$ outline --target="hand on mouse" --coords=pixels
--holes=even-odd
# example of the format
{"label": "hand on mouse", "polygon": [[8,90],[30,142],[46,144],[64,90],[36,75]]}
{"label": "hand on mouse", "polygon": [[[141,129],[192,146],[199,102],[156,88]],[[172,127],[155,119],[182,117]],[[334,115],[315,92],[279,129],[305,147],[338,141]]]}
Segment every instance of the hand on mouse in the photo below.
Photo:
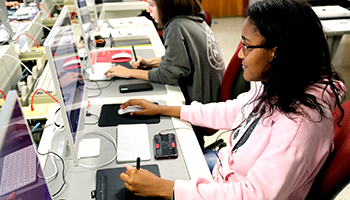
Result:
{"label": "hand on mouse", "polygon": [[115,76],[125,78],[129,78],[131,77],[131,73],[132,73],[130,69],[127,68],[120,65],[118,65],[114,67],[109,69],[109,70],[104,73],[104,74],[108,79],[108,77]]}
{"label": "hand on mouse", "polygon": [[129,63],[134,69],[143,68],[147,68],[147,60],[144,58],[138,56],[137,59],[137,61],[134,60],[134,59],[129,62],[131,63]]}
{"label": "hand on mouse", "polygon": [[160,106],[144,99],[132,99],[130,100],[129,100],[120,106],[121,109],[124,109],[132,105],[136,105],[140,106],[142,110],[141,111],[131,112],[130,115],[141,115],[152,116],[160,114]]}

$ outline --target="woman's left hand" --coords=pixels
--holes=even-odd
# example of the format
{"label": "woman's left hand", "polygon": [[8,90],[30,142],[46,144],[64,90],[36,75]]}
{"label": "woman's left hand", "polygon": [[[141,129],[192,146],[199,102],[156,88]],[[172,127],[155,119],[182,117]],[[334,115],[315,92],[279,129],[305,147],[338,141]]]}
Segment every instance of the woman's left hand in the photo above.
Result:
{"label": "woman's left hand", "polygon": [[131,70],[127,68],[120,65],[118,65],[110,69],[103,74],[107,77],[115,76],[125,78],[130,78],[131,76]]}

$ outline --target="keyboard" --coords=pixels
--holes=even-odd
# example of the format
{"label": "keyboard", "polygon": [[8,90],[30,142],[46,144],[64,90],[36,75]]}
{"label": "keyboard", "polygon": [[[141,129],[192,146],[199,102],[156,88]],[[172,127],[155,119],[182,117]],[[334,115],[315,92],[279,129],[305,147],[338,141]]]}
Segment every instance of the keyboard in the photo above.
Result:
{"label": "keyboard", "polygon": [[13,15],[17,16],[28,15],[29,13],[33,8],[34,7],[22,7],[18,9]]}
{"label": "keyboard", "polygon": [[151,160],[150,144],[149,143],[148,128],[146,124],[133,124],[129,125],[118,125],[117,134],[117,162],[132,162],[137,160],[137,157],[140,157],[141,160]]}
{"label": "keyboard", "polygon": [[9,193],[33,183],[37,181],[36,169],[37,165],[36,158],[36,153],[33,146],[30,145],[26,147],[7,155],[4,157],[2,173],[0,189],[0,196],[4,195]]}
{"label": "keyboard", "polygon": [[95,72],[90,71],[92,70],[90,69],[87,70],[89,74],[89,80],[97,81],[98,80],[108,80],[112,78],[109,78],[105,77],[104,73],[112,67],[112,63],[96,63],[93,65],[94,71]]}

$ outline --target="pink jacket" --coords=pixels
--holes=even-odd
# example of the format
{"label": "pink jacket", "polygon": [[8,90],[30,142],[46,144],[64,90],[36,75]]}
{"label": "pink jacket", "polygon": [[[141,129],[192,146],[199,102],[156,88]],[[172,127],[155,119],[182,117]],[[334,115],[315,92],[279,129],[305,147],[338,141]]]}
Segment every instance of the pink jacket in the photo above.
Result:
{"label": "pink jacket", "polygon": [[[229,145],[220,150],[219,155],[222,165],[218,162],[213,170],[214,184],[202,178],[187,181],[175,180],[175,200],[191,199],[195,200],[206,199],[210,200],[239,199],[296,199],[300,200],[305,198],[312,184],[315,177],[333,148],[333,117],[331,113],[335,108],[335,98],[329,86],[323,94],[324,85],[314,84],[307,92],[316,96],[324,106],[325,118],[320,122],[320,116],[314,111],[306,108],[305,110],[312,119],[302,116],[291,115],[289,118],[277,111],[269,118],[261,118],[247,141],[236,151],[231,151],[242,135],[238,135],[234,140],[231,132]],[[249,92],[239,95],[237,99],[220,103],[202,104],[195,102],[188,106],[181,106],[181,119],[196,125],[228,130],[233,129],[240,125],[252,109],[254,105],[243,106],[260,91],[262,85],[259,81]],[[242,107],[247,114],[244,117],[241,111]],[[345,89],[344,83],[338,83]]]}

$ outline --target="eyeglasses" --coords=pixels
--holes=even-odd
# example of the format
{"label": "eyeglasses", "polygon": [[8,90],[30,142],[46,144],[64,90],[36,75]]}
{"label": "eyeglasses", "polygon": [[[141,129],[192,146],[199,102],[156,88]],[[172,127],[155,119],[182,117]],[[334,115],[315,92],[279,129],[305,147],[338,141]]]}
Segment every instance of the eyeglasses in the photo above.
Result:
{"label": "eyeglasses", "polygon": [[256,48],[264,48],[268,47],[265,45],[249,46],[243,44],[243,39],[241,43],[241,48],[243,52],[244,56],[247,56],[250,51]]}

